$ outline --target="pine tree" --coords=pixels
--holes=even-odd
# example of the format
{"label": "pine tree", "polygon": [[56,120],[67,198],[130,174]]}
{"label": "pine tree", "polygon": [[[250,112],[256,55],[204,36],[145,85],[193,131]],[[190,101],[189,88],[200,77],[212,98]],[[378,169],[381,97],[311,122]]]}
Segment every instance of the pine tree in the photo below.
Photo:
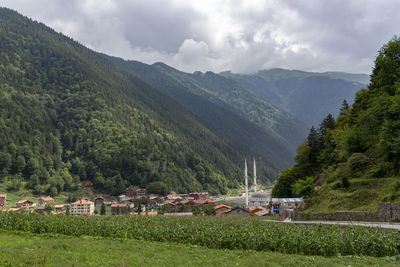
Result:
{"label": "pine tree", "polygon": [[340,116],[346,114],[349,109],[349,105],[345,99],[344,99],[342,103],[342,105],[340,109]]}

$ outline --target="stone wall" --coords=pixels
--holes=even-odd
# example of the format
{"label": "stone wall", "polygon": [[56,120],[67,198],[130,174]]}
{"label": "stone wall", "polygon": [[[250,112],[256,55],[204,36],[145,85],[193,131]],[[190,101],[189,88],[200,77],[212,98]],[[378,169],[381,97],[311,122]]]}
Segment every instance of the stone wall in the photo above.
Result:
{"label": "stone wall", "polygon": [[378,208],[378,212],[348,211],[338,211],[334,213],[307,214],[305,214],[296,212],[293,217],[294,220],[318,220],[341,221],[379,221],[396,222],[400,222],[400,203],[381,203]]}

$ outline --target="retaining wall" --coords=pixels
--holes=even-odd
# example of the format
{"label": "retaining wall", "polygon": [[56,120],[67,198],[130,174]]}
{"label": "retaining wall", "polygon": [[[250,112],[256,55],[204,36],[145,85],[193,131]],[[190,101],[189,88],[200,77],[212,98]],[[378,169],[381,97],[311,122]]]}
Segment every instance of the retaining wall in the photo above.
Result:
{"label": "retaining wall", "polygon": [[319,220],[342,221],[381,221],[396,222],[400,222],[400,203],[381,203],[378,208],[378,212],[350,211],[338,211],[334,213],[307,214],[295,212],[293,219],[298,220]]}

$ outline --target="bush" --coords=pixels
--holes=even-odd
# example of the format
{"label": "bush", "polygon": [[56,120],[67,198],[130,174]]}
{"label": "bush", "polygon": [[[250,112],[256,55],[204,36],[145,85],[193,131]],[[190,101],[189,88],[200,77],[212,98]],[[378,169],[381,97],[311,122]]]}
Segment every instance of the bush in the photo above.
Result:
{"label": "bush", "polygon": [[348,158],[347,163],[349,168],[353,171],[357,171],[362,170],[369,165],[370,161],[370,159],[362,153],[354,153]]}

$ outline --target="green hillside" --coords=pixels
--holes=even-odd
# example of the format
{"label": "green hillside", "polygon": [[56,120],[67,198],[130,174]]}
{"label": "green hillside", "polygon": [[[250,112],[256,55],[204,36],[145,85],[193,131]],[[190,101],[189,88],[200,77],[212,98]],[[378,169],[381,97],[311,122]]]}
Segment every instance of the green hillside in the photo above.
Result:
{"label": "green hillside", "polygon": [[338,118],[328,117],[321,123],[319,129],[312,128],[306,141],[299,147],[296,159],[296,164],[283,172],[273,190],[273,196],[308,196],[312,207],[306,211],[313,212],[344,210],[376,210],[379,202],[400,201],[400,64],[400,38],[394,38],[379,51],[368,87],[359,91],[352,106],[343,103]]}
{"label": "green hillside", "polygon": [[[0,182],[6,185],[9,190],[18,190],[25,187],[38,194],[48,194],[55,195],[61,191],[74,190],[83,182],[92,181],[96,191],[118,194],[129,185],[146,187],[151,184],[153,188],[163,192],[171,190],[182,192],[205,190],[216,193],[225,191],[228,186],[236,186],[241,178],[241,165],[244,156],[258,155],[252,149],[239,145],[209,128],[204,122],[171,98],[159,92],[143,81],[124,72],[103,56],[90,50],[45,26],[4,8],[0,8]],[[273,180],[279,169],[278,165],[265,160],[264,177]]]}
{"label": "green hillside", "polygon": [[288,112],[305,123],[307,127],[316,126],[326,115],[331,114],[337,116],[340,105],[345,98],[351,104],[354,100],[354,94],[366,85],[370,76],[363,74],[355,74],[336,72],[314,73],[295,70],[274,69],[260,71],[253,75],[235,74],[228,72],[221,73],[222,76],[233,80],[239,83],[243,86],[251,90],[257,95],[268,101],[278,107]]}

